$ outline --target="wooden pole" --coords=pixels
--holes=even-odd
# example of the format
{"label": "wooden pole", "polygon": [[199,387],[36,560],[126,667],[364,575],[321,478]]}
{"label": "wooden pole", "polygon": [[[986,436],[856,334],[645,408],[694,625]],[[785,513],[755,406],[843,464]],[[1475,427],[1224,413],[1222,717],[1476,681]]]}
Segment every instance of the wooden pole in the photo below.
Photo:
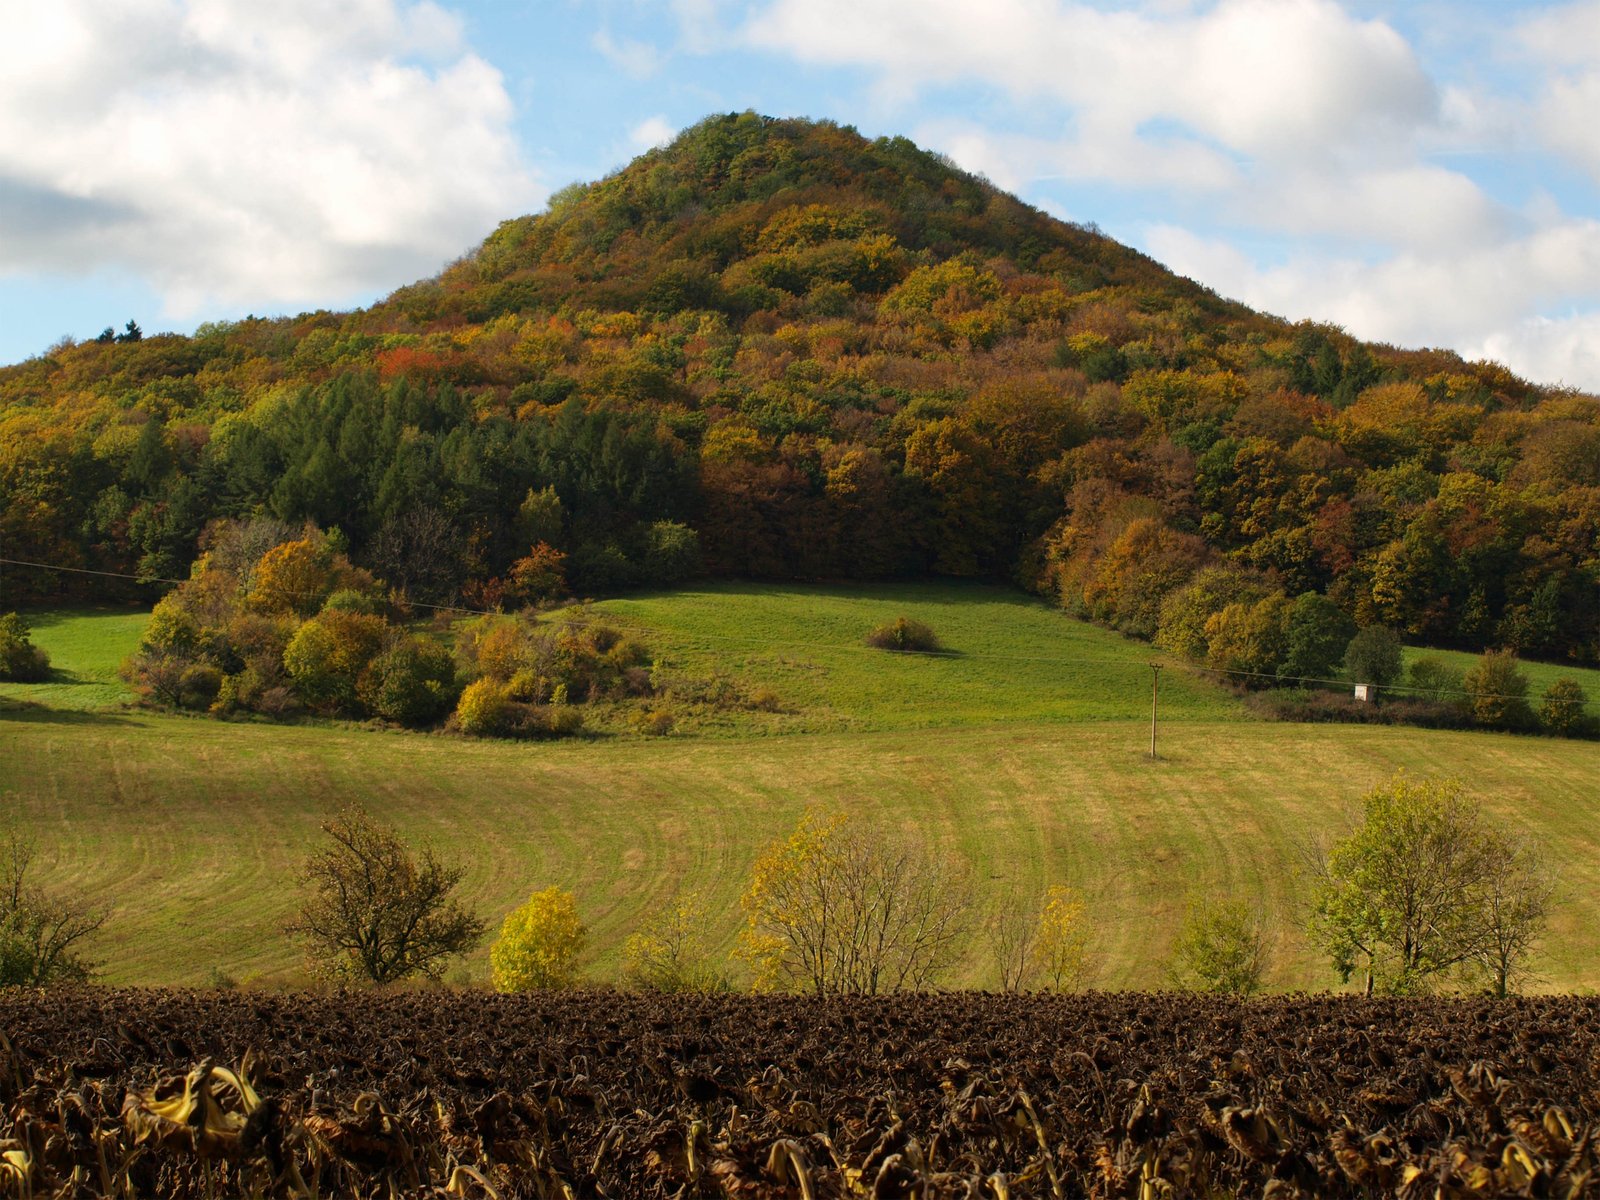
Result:
{"label": "wooden pole", "polygon": [[1149,663],[1153,673],[1151,735],[1149,755],[1152,761],[1157,759],[1157,719],[1159,688],[1159,673],[1162,668],[1161,664],[1155,663]]}

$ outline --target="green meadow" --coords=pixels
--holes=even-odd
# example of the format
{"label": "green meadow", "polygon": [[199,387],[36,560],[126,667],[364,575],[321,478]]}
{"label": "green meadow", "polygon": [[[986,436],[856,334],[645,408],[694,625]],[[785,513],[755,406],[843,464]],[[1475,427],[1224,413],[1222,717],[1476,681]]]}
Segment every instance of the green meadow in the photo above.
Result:
{"label": "green meadow", "polygon": [[[1273,925],[1275,988],[1324,988],[1338,983],[1299,934],[1300,863],[1307,845],[1345,830],[1362,793],[1397,770],[1460,777],[1491,818],[1540,844],[1562,873],[1562,896],[1540,963],[1543,988],[1586,991],[1600,985],[1600,822],[1596,813],[1600,745],[1534,737],[1253,721],[1231,695],[1175,667],[1162,673],[1160,759],[1148,759],[1151,648],[1076,622],[1014,592],[973,586],[830,588],[732,585],[597,604],[654,650],[663,672],[726,677],[776,693],[779,711],[693,712],[665,739],[613,732],[564,743],[518,744],[320,724],[231,723],[118,708],[114,665],[138,637],[135,617],[104,612],[34,622],[64,679],[0,693],[0,790],[13,816],[38,836],[45,878],[111,913],[94,949],[110,982],[202,984],[216,970],[265,985],[303,979],[301,954],[280,931],[297,904],[296,873],[327,814],[352,801],[467,864],[466,898],[495,922],[533,890],[554,883],[573,890],[590,929],[589,976],[615,979],[622,941],[668,898],[685,887],[705,896],[708,939],[726,953],[740,928],[739,896],[754,857],[813,805],[843,808],[878,826],[905,831],[970,869],[973,929],[1009,895],[1038,897],[1057,882],[1081,888],[1092,912],[1095,986],[1158,988],[1184,906],[1197,896],[1241,896],[1258,903]],[[903,613],[934,626],[950,652],[907,657],[866,649],[861,640],[873,625]],[[996,979],[977,931],[948,983],[984,987]],[[487,954],[479,950],[458,977],[485,979]]]}

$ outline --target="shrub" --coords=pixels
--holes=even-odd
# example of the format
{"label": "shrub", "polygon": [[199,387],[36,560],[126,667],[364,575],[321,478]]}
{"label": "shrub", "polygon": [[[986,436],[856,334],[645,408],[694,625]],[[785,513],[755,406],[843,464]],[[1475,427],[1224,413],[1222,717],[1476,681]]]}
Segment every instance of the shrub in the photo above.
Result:
{"label": "shrub", "polygon": [[899,652],[934,652],[941,649],[941,645],[934,631],[926,624],[901,616],[872,630],[867,636],[867,643],[876,648]]}
{"label": "shrub", "polygon": [[14,612],[0,617],[0,680],[15,682],[40,682],[49,674],[49,660],[46,652],[32,644],[30,627],[20,615]]}
{"label": "shrub", "polygon": [[1540,725],[1545,731],[1558,736],[1586,736],[1593,732],[1595,721],[1587,713],[1587,695],[1581,685],[1571,678],[1561,677],[1550,685],[1542,695],[1538,718]]}
{"label": "shrub", "polygon": [[723,991],[729,986],[726,978],[712,965],[704,938],[707,916],[703,897],[698,893],[684,893],[655,913],[642,929],[629,937],[624,945],[622,977],[631,986],[644,990],[674,993]]}
{"label": "shrub", "polygon": [[1464,703],[1463,673],[1438,657],[1424,656],[1414,661],[1410,666],[1407,677],[1408,684],[1415,690],[1413,694],[1420,699],[1460,705]]}
{"label": "shrub", "polygon": [[508,730],[511,714],[511,705],[506,686],[488,677],[470,683],[463,691],[456,706],[455,716],[462,732],[475,736],[501,736]]}
{"label": "shrub", "polygon": [[489,951],[494,988],[505,993],[571,986],[577,979],[577,959],[587,940],[587,931],[578,915],[573,894],[553,885],[532,894],[526,903],[506,916],[499,937]]}
{"label": "shrub", "polygon": [[194,709],[207,709],[217,700],[223,681],[222,672],[215,667],[204,663],[192,665],[183,670],[178,682],[179,701],[183,707]]}
{"label": "shrub", "polygon": [[1463,677],[1463,686],[1467,694],[1467,702],[1475,722],[1485,727],[1508,729],[1524,729],[1533,726],[1534,718],[1526,699],[1529,688],[1528,677],[1519,668],[1515,655],[1509,651],[1488,651]]}
{"label": "shrub", "polygon": [[357,689],[361,702],[371,713],[408,726],[422,726],[434,722],[448,711],[455,698],[454,663],[448,652],[431,640],[414,636],[403,639],[373,659],[359,677]]}
{"label": "shrub", "polygon": [[1261,990],[1267,963],[1267,953],[1260,915],[1242,900],[1201,904],[1191,907],[1174,947],[1174,961],[1169,973],[1179,986],[1207,992],[1249,996]]}
{"label": "shrub", "polygon": [[639,711],[634,720],[635,729],[648,736],[665,736],[671,733],[676,724],[676,718],[669,709],[655,708]]}

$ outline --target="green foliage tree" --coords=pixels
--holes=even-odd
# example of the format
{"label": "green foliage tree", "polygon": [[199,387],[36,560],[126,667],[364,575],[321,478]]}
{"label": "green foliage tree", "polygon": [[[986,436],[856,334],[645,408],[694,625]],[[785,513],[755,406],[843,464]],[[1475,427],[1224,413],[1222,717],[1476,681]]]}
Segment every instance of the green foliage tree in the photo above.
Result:
{"label": "green foliage tree", "polygon": [[401,638],[371,660],[358,677],[357,692],[361,703],[374,714],[408,726],[419,727],[431,724],[450,710],[456,698],[454,663],[450,653],[431,639],[417,636]]}
{"label": "green foliage tree", "polygon": [[[1536,934],[1548,896],[1537,905],[1494,896],[1497,887],[1510,894],[1519,890],[1516,842],[1485,826],[1477,806],[1466,799],[1456,782],[1414,780],[1402,772],[1364,797],[1362,824],[1313,863],[1310,930],[1345,982],[1358,970],[1365,972],[1366,990],[1402,994],[1426,991],[1447,974],[1504,954],[1496,973],[1502,982],[1511,978]],[[1514,937],[1498,933],[1496,921],[1508,921],[1521,903],[1528,916]]]}
{"label": "green foliage tree", "polygon": [[1462,686],[1466,693],[1468,706],[1475,722],[1489,728],[1525,729],[1534,725],[1534,715],[1526,699],[1529,689],[1528,677],[1520,668],[1515,655],[1509,651],[1488,651],[1465,673]]}
{"label": "green foliage tree", "polygon": [[13,827],[7,829],[0,845],[0,986],[40,987],[88,982],[94,974],[95,965],[83,955],[83,943],[103,926],[107,914],[90,909],[79,901],[55,895],[37,886],[30,876],[36,852],[34,841]]}
{"label": "green foliage tree", "polygon": [[13,612],[0,616],[0,680],[14,682],[37,682],[49,677],[49,655],[31,642],[31,630],[25,619],[17,613]]}
{"label": "green foliage tree", "polygon": [[465,867],[442,862],[428,846],[415,853],[392,828],[377,823],[360,807],[349,807],[321,825],[328,845],[308,858],[301,874],[305,897],[297,917],[287,924],[285,931],[303,940],[319,965],[334,974],[382,985],[416,975],[438,979],[448,959],[469,953],[484,937],[485,923],[450,896],[465,875]]}
{"label": "green foliage tree", "polygon": [[1169,975],[1178,986],[1207,992],[1247,996],[1261,991],[1269,959],[1260,914],[1244,901],[1230,900],[1191,905],[1176,940]]}
{"label": "green foliage tree", "polygon": [[1339,606],[1320,593],[1308,592],[1296,598],[1288,614],[1285,632],[1285,650],[1280,673],[1287,678],[1329,679],[1337,671],[1356,632],[1355,624]]}
{"label": "green foliage tree", "polygon": [[1464,691],[1464,673],[1451,665],[1444,659],[1432,656],[1422,656],[1412,662],[1407,673],[1407,683],[1419,698],[1439,703],[1461,704],[1465,702]]}
{"label": "green foliage tree", "polygon": [[1592,731],[1596,721],[1587,713],[1588,697],[1582,686],[1571,677],[1562,677],[1554,681],[1543,693],[1538,714],[1539,725],[1547,732],[1559,736],[1581,736]]}
{"label": "green foliage tree", "polygon": [[1392,630],[1384,626],[1367,626],[1360,629],[1349,642],[1344,657],[1344,671],[1353,682],[1387,686],[1400,677],[1402,666],[1402,646],[1399,636]]}
{"label": "green foliage tree", "polygon": [[578,959],[587,941],[587,930],[578,914],[574,895],[554,885],[532,894],[527,902],[507,915],[498,938],[491,947],[490,956],[493,984],[501,992],[557,989],[571,986],[576,980]]}

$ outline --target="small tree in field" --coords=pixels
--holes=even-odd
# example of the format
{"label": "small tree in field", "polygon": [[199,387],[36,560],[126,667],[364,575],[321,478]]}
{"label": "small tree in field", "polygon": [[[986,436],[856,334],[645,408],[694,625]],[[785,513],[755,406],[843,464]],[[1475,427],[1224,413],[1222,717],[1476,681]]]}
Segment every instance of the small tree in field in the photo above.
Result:
{"label": "small tree in field", "polygon": [[1553,871],[1534,849],[1497,832],[1487,836],[1486,870],[1481,885],[1484,935],[1474,956],[1474,965],[1491,993],[1504,998],[1532,974],[1527,962],[1547,922],[1556,882]]}
{"label": "small tree in field", "polygon": [[1511,651],[1487,651],[1464,676],[1463,686],[1468,695],[1469,708],[1476,723],[1493,728],[1527,728],[1534,723],[1533,713],[1526,699],[1529,688],[1528,676],[1520,669],[1516,656]]}
{"label": "small tree in field", "polygon": [[375,823],[361,808],[350,807],[321,826],[330,844],[309,858],[301,875],[308,894],[298,917],[285,928],[302,939],[326,968],[381,985],[418,974],[438,979],[447,959],[467,953],[483,939],[485,923],[449,896],[464,875],[464,867],[443,864],[429,847],[415,855],[392,829]]}
{"label": "small tree in field", "polygon": [[31,642],[31,630],[25,619],[15,612],[0,616],[0,680],[16,682],[37,682],[46,679],[50,670],[48,654]]}
{"label": "small tree in field", "polygon": [[1059,991],[1070,990],[1081,984],[1089,967],[1086,905],[1075,889],[1057,884],[1049,889],[1044,906],[1040,913],[1035,941],[1035,970],[1045,986]]}
{"label": "small tree in field", "polygon": [[1476,806],[1463,797],[1459,783],[1413,780],[1402,773],[1364,797],[1362,824],[1315,862],[1310,928],[1344,981],[1359,969],[1366,973],[1366,990],[1400,994],[1424,991],[1445,974],[1481,968],[1498,989],[1515,979],[1543,922],[1550,893],[1516,841],[1486,826]]}
{"label": "small tree in field", "polygon": [[1571,677],[1561,677],[1554,681],[1542,694],[1538,717],[1540,725],[1546,732],[1559,736],[1578,736],[1591,731],[1595,723],[1587,714],[1588,697],[1582,686]]}
{"label": "small tree in field", "polygon": [[1267,964],[1267,950],[1259,914],[1244,901],[1220,901],[1192,906],[1176,941],[1170,975],[1177,985],[1207,992],[1249,996],[1261,990]]}
{"label": "small tree in field", "polygon": [[623,951],[623,977],[630,985],[644,990],[674,993],[719,991],[727,986],[727,980],[711,962],[704,940],[707,915],[703,898],[697,891],[679,895],[657,912],[645,926],[627,939]]}
{"label": "small tree in field", "polygon": [[950,959],[960,935],[965,911],[964,878],[915,841],[867,828],[845,814],[828,815],[808,813],[789,837],[774,843],[759,857],[741,902],[748,919],[739,953],[755,970],[757,988],[812,992],[869,994],[926,987]]}
{"label": "small tree in field", "polygon": [[526,903],[506,916],[500,935],[489,951],[495,989],[505,992],[553,989],[571,986],[577,978],[577,959],[587,941],[587,931],[578,914],[573,894],[553,885],[532,894]]}
{"label": "small tree in field", "polygon": [[985,933],[1000,981],[1001,991],[1018,992],[1035,969],[1039,928],[1039,913],[1019,895],[1010,892],[985,923]]}
{"label": "small tree in field", "polygon": [[1386,686],[1400,678],[1402,667],[1402,645],[1397,633],[1383,626],[1367,626],[1357,632],[1346,647],[1344,661],[1345,672],[1352,682]]}

